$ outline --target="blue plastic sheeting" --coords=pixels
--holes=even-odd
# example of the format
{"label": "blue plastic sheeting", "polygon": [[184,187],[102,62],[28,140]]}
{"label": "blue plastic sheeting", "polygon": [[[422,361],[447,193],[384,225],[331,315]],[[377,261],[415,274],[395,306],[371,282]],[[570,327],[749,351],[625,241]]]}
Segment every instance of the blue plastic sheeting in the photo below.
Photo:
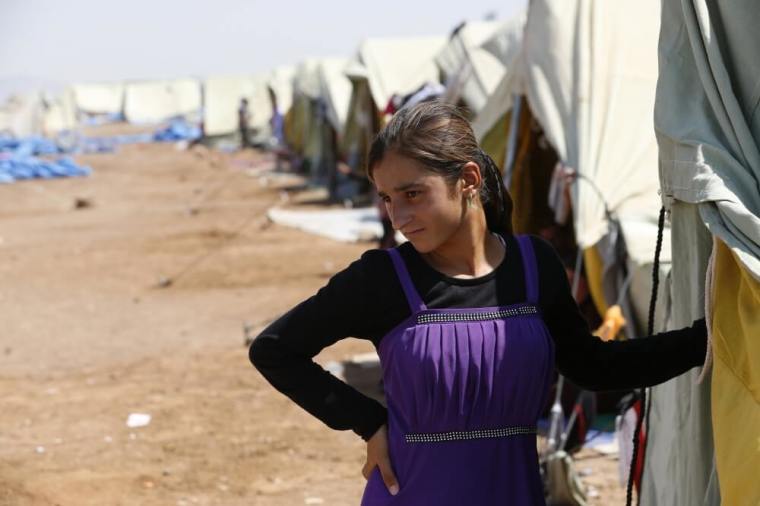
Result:
{"label": "blue plastic sheeting", "polygon": [[85,125],[90,126],[96,126],[108,124],[113,123],[122,122],[126,119],[121,111],[116,113],[94,114],[89,115],[85,115],[81,118],[80,122]]}
{"label": "blue plastic sheeting", "polygon": [[42,160],[35,155],[50,155],[66,153],[102,153],[115,151],[119,145],[139,143],[162,142],[172,142],[198,139],[201,135],[200,128],[181,119],[174,119],[169,125],[152,133],[121,135],[106,137],[80,137],[72,139],[61,138],[61,143],[41,136],[31,136],[19,139],[5,135],[0,135],[0,183],[9,183],[23,179],[87,176],[92,172],[90,168],[77,165],[71,158],[66,157],[55,160]]}
{"label": "blue plastic sheeting", "polygon": [[46,179],[65,177],[70,177],[87,176],[92,173],[89,167],[77,165],[71,158],[65,157],[55,160],[45,160],[30,156],[20,156],[14,155],[7,158],[0,158],[0,183],[11,183],[18,180],[33,179],[39,178]]}
{"label": "blue plastic sheeting", "polygon": [[60,153],[64,151],[59,147],[55,141],[41,136],[31,136],[20,139],[5,135],[0,135],[0,153],[12,153],[18,156],[48,155]]}
{"label": "blue plastic sheeting", "polygon": [[129,134],[103,137],[96,137],[72,136],[72,132],[59,137],[58,141],[40,136],[30,136],[18,139],[11,136],[0,134],[0,153],[13,153],[19,156],[49,155],[67,153],[103,153],[115,151],[119,145],[156,142],[172,142],[198,139],[201,135],[201,131],[198,126],[190,124],[183,119],[174,119],[167,126],[152,133]]}
{"label": "blue plastic sheeting", "polygon": [[198,126],[192,125],[181,119],[175,119],[166,127],[157,131],[153,135],[153,140],[157,142],[171,142],[185,140],[193,140],[198,139],[201,135],[201,131]]}
{"label": "blue plastic sheeting", "polygon": [[55,141],[39,136],[31,136],[19,139],[7,136],[0,136],[0,183],[11,183],[18,180],[41,178],[45,179],[65,177],[88,176],[91,172],[91,168],[77,165],[71,158],[65,157],[54,160],[40,159],[34,155],[52,155],[59,154],[65,151]]}
{"label": "blue plastic sheeting", "polygon": [[75,153],[106,153],[115,151],[119,145],[133,144],[138,143],[150,143],[154,141],[152,133],[144,133],[142,134],[130,134],[105,137],[82,137],[78,139],[71,151]]}
{"label": "blue plastic sheeting", "polygon": [[195,140],[201,136],[201,131],[199,127],[188,123],[184,120],[180,119],[175,119],[167,126],[152,133],[129,134],[104,137],[83,137],[78,139],[72,151],[79,153],[102,153],[115,151],[119,145],[140,143],[163,142],[173,142],[185,140]]}

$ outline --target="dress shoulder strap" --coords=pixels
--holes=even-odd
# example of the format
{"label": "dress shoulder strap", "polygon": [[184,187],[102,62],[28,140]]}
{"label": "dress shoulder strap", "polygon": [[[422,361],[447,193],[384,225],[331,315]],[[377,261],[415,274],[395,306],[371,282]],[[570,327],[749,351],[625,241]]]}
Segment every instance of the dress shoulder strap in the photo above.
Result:
{"label": "dress shoulder strap", "polygon": [[403,289],[412,314],[427,309],[416,289],[412,281],[405,263],[400,253],[397,248],[392,248],[387,250],[391,258],[395,270]]}
{"label": "dress shoulder strap", "polygon": [[538,304],[539,286],[539,282],[537,266],[534,250],[531,239],[528,235],[521,235],[516,237],[520,248],[525,279],[526,293],[526,298],[527,302],[534,305]]}

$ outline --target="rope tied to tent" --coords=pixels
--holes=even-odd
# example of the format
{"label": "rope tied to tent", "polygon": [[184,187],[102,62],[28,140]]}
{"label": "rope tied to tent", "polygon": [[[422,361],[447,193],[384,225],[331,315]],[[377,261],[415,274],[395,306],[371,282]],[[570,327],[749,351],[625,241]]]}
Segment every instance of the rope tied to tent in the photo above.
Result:
{"label": "rope tied to tent", "polygon": [[[652,336],[654,329],[654,320],[656,312],[656,303],[659,285],[659,265],[663,236],[666,208],[663,206],[660,210],[658,220],[658,232],[655,251],[652,275],[652,289],[649,308],[648,318],[647,335]],[[647,401],[646,389],[642,388],[640,393],[641,405],[641,412],[636,424],[633,437],[633,447],[626,492],[626,506],[631,506],[633,490],[634,478],[639,451],[639,442],[645,415],[648,421],[650,410]],[[637,495],[637,504],[639,504],[641,497],[640,491]],[[646,451],[646,444],[643,450]]]}

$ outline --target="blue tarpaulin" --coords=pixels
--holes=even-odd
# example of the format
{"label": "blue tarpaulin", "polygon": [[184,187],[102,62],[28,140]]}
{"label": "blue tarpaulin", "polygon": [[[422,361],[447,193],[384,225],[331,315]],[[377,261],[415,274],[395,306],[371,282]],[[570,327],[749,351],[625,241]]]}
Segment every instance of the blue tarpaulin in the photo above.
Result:
{"label": "blue tarpaulin", "polygon": [[159,142],[169,142],[185,140],[195,140],[201,136],[201,132],[198,126],[192,125],[181,119],[175,119],[166,127],[157,131],[153,135],[153,140]]}
{"label": "blue tarpaulin", "polygon": [[6,158],[0,158],[0,183],[11,183],[18,180],[41,178],[46,179],[65,177],[87,176],[92,172],[89,167],[77,165],[70,157],[63,157],[56,160],[46,160],[31,156],[11,156]]}
{"label": "blue tarpaulin", "polygon": [[91,174],[91,168],[78,165],[69,157],[62,157],[54,160],[39,158],[35,155],[54,155],[65,152],[55,141],[39,136],[31,136],[19,139],[8,136],[0,136],[0,183],[11,183],[18,180],[41,178],[48,179],[52,178],[65,177],[85,176]]}
{"label": "blue tarpaulin", "polygon": [[182,119],[174,119],[167,126],[152,133],[128,134],[105,137],[81,137],[76,143],[73,151],[79,153],[99,153],[115,151],[118,146],[128,144],[158,142],[173,142],[185,140],[195,140],[201,136],[201,132],[198,126],[190,124]]}
{"label": "blue tarpaulin", "polygon": [[142,143],[148,143],[153,142],[153,133],[143,133],[141,134],[127,134],[104,137],[82,137],[77,140],[71,151],[77,153],[101,153],[114,152],[119,145]]}
{"label": "blue tarpaulin", "polygon": [[67,153],[99,153],[115,151],[118,145],[139,143],[162,142],[172,142],[198,139],[201,135],[200,128],[181,119],[174,119],[167,126],[152,133],[130,134],[105,137],[79,137],[72,139],[61,139],[60,144],[54,140],[39,136],[30,136],[19,139],[5,135],[0,135],[0,183],[8,183],[25,179],[85,176],[91,173],[91,168],[77,165],[71,158],[65,157],[55,160],[39,159],[38,155],[53,155]]}
{"label": "blue tarpaulin", "polygon": [[63,153],[55,141],[41,136],[30,136],[19,139],[6,135],[0,135],[0,151],[5,153],[10,152],[20,156],[46,155]]}
{"label": "blue tarpaulin", "polygon": [[96,126],[120,122],[122,122],[125,120],[124,116],[122,112],[118,112],[116,113],[95,114],[89,115],[85,115],[80,121],[82,124],[90,126]]}

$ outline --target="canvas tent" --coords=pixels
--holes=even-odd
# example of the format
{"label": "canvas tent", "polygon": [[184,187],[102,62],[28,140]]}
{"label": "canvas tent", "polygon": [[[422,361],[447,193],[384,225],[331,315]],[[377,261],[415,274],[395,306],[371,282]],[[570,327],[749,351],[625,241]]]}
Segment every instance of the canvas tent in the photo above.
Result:
{"label": "canvas tent", "polygon": [[67,89],[58,95],[44,94],[43,101],[45,109],[43,119],[43,125],[42,129],[45,135],[54,135],[58,133],[74,129],[77,124],[77,116],[72,89]]}
{"label": "canvas tent", "polygon": [[710,0],[665,0],[662,7],[662,25],[659,48],[660,66],[655,113],[663,201],[671,213],[673,235],[672,312],[671,327],[683,326],[706,314],[712,342],[713,366],[704,383],[697,383],[698,370],[654,388],[650,439],[643,483],[642,504],[758,504],[760,497],[756,470],[760,468],[760,339],[760,183],[760,116],[759,112],[760,64],[756,53],[760,43],[760,11],[753,1],[721,2]]}
{"label": "canvas tent", "polygon": [[[651,0],[640,4],[634,12],[617,3],[549,0],[531,1],[518,54],[501,49],[502,54],[512,54],[507,72],[473,124],[482,146],[505,168],[515,202],[515,225],[518,230],[539,233],[543,227],[561,222],[557,198],[551,209],[546,203],[558,173],[569,172],[573,180],[560,195],[572,211],[571,238],[584,253],[585,269],[597,311],[603,315],[609,306],[619,302],[629,325],[625,333],[631,338],[641,334],[645,325],[651,285],[651,266],[656,238],[659,204],[657,195],[656,140],[651,125],[657,69],[656,50],[659,16],[658,2]],[[662,256],[661,274],[666,277],[669,267],[667,255]],[[494,42],[488,46],[497,53],[500,46]],[[553,172],[558,161],[561,168]]]}
{"label": "canvas tent", "polygon": [[417,38],[369,38],[360,45],[358,59],[366,70],[366,77],[372,98],[377,108],[381,110],[385,108],[393,94],[407,94],[427,82],[439,82],[439,72],[434,61],[435,56],[445,44],[444,37],[421,37]]}
{"label": "canvas tent", "polygon": [[152,81],[128,83],[125,88],[124,113],[125,119],[131,123],[156,123],[177,117],[190,117],[199,114],[202,106],[202,95],[199,81],[192,79],[177,79],[168,81]]}
{"label": "canvas tent", "polygon": [[[525,90],[528,103],[563,165],[576,171],[577,177],[570,189],[575,237],[578,246],[586,251],[586,259],[595,254],[602,261],[601,273],[592,276],[591,287],[602,285],[603,296],[597,296],[597,304],[603,298],[607,305],[615,302],[624,283],[624,271],[619,263],[618,243],[621,234],[627,262],[638,262],[637,270],[632,273],[634,285],[650,286],[648,270],[654,251],[659,203],[657,193],[657,148],[651,121],[657,72],[657,46],[659,23],[659,3],[655,1],[640,2],[635,10],[610,2],[581,2],[539,1],[531,3],[523,46],[525,57]],[[626,299],[633,304],[624,311],[629,322],[628,335],[633,338],[647,323],[635,317],[646,313],[649,301],[648,290],[644,289],[645,297]],[[629,243],[632,252],[638,244],[645,244],[649,254],[628,255]],[[667,275],[668,265],[664,256],[661,275]],[[612,223],[610,214],[620,225],[620,230]],[[629,221],[640,225],[626,226]]]}
{"label": "canvas tent", "polygon": [[503,66],[504,71],[500,80],[478,109],[473,122],[473,129],[481,145],[492,157],[500,167],[504,167],[507,156],[508,138],[510,131],[517,132],[517,124],[513,124],[511,111],[515,98],[524,94],[524,58],[522,47],[525,18],[524,14],[506,23],[503,30],[499,30],[489,39],[483,42],[481,47],[495,56]]}
{"label": "canvas tent", "polygon": [[25,93],[9,96],[4,103],[0,105],[0,133],[10,134],[17,137],[22,137],[41,133],[44,115],[44,106],[38,93]]}
{"label": "canvas tent", "polygon": [[311,171],[310,162],[319,159],[320,143],[318,137],[312,133],[317,129],[319,111],[316,102],[320,94],[320,85],[318,73],[319,63],[317,59],[307,59],[297,65],[293,79],[293,96],[291,108],[285,119],[285,138],[293,154],[298,158],[297,165],[307,171]]}
{"label": "canvas tent", "polygon": [[350,81],[344,72],[348,63],[348,59],[338,58],[320,60],[318,72],[320,87],[320,98],[324,103],[326,110],[326,118],[331,126],[339,136],[342,135],[347,120],[349,103],[352,89]]}
{"label": "canvas tent", "polygon": [[480,111],[507,71],[505,65],[509,60],[509,55],[498,54],[485,48],[486,43],[497,40],[503,43],[499,48],[508,53],[520,45],[515,43],[522,35],[524,13],[509,21],[495,21],[467,22],[456,29],[445,46],[437,55],[435,59],[447,88],[446,99],[452,102],[462,102],[474,114]]}
{"label": "canvas tent", "polygon": [[344,132],[352,89],[351,84],[344,71],[349,60],[340,58],[320,60],[318,71],[320,89],[318,103],[319,112],[318,116],[320,120],[316,130],[322,145],[320,164],[324,173],[330,198],[335,201],[342,199],[344,192],[340,188],[344,188],[345,178],[339,173],[338,166],[340,159],[339,146]]}
{"label": "canvas tent", "polygon": [[268,80],[267,85],[271,93],[276,99],[278,112],[283,115],[287,114],[291,107],[293,98],[293,80],[296,70],[295,66],[280,66],[273,70]]}
{"label": "canvas tent", "polygon": [[264,74],[256,76],[220,76],[207,79],[204,84],[204,120],[205,136],[218,136],[234,134],[238,131],[238,109],[242,98],[247,98],[251,119],[248,127],[256,130],[259,137],[266,138],[270,135],[270,128],[269,124],[272,113],[272,106],[268,89],[269,75]]}
{"label": "canvas tent", "polygon": [[120,83],[91,83],[83,84],[76,84],[72,86],[73,99],[77,112],[92,115],[117,115],[123,113],[124,93],[124,85]]}
{"label": "canvas tent", "polygon": [[393,94],[405,95],[415,90],[426,83],[439,83],[440,73],[434,61],[435,56],[442,49],[446,42],[445,37],[419,37],[417,38],[372,38],[364,40],[360,45],[356,57],[351,61],[346,69],[346,74],[352,82],[352,91],[347,122],[341,148],[351,168],[360,172],[363,168],[365,154],[371,139],[380,128],[383,120],[382,114]]}
{"label": "canvas tent", "polygon": [[327,183],[331,196],[335,196],[337,177],[336,167],[339,157],[337,146],[345,125],[351,88],[350,82],[343,72],[347,63],[347,59],[337,58],[317,59],[305,60],[298,65],[293,81],[294,98],[291,110],[286,117],[286,138],[301,170],[308,172],[314,183]]}

